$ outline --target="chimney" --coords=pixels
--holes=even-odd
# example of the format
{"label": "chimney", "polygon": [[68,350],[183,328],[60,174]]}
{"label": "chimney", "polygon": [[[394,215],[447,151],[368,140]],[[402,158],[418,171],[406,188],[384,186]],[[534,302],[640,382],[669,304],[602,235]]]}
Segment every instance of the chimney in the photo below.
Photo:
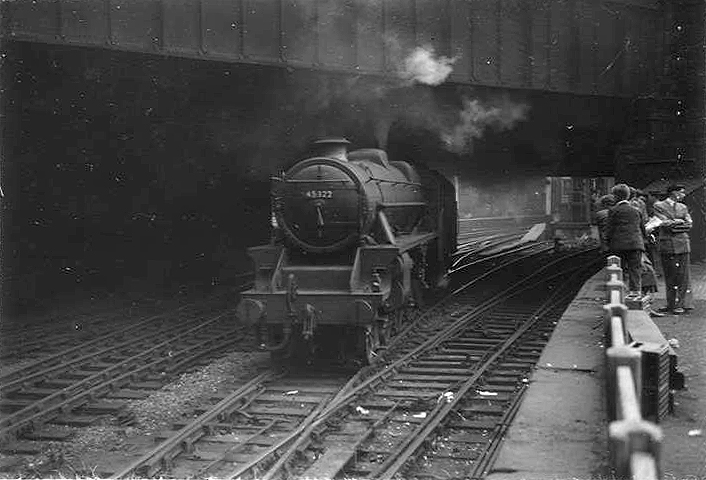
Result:
{"label": "chimney", "polygon": [[314,146],[315,154],[322,157],[334,158],[340,160],[347,161],[347,147],[351,142],[344,138],[340,137],[328,137],[315,141]]}

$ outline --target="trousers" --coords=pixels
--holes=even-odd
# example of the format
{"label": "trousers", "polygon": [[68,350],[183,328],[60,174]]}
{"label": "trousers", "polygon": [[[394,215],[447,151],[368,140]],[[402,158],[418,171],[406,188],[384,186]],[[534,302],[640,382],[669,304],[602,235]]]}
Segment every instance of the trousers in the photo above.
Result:
{"label": "trousers", "polygon": [[661,253],[661,260],[665,278],[666,307],[669,309],[689,307],[690,305],[686,304],[687,298],[690,294],[690,278],[689,271],[690,253],[685,253],[675,254]]}
{"label": "trousers", "polygon": [[621,266],[625,277],[628,281],[629,292],[634,292],[641,293],[642,285],[641,277],[642,273],[642,250],[621,250],[613,253],[621,258]]}

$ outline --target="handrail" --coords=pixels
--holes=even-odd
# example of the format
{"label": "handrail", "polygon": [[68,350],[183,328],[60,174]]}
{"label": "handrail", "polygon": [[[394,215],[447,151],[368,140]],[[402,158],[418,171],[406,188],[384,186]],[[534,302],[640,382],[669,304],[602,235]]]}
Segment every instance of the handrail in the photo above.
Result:
{"label": "handrail", "polygon": [[653,423],[642,418],[642,402],[641,398],[642,386],[642,355],[640,351],[629,346],[629,334],[626,327],[627,308],[624,303],[625,287],[623,283],[619,256],[609,256],[607,260],[606,302],[605,309],[606,363],[606,382],[608,415],[610,422],[608,427],[610,462],[614,475],[618,478],[648,480],[661,479],[660,454],[663,435],[661,429]]}

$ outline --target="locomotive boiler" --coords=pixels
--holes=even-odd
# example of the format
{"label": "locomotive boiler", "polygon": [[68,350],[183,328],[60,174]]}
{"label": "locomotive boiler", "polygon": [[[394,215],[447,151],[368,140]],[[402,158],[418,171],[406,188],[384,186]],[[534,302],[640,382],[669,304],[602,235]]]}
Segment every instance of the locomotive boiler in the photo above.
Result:
{"label": "locomotive boiler", "polygon": [[378,149],[348,150],[348,140],[328,138],[315,142],[315,155],[298,162],[273,181],[271,196],[276,227],[270,244],[249,248],[255,267],[255,287],[243,293],[239,309],[241,318],[253,324],[259,346],[281,357],[327,346],[341,356],[371,362],[392,337],[403,328],[410,311],[423,301],[424,292],[441,284],[456,246],[456,202],[452,184],[436,171],[402,161],[390,161],[385,151]]}

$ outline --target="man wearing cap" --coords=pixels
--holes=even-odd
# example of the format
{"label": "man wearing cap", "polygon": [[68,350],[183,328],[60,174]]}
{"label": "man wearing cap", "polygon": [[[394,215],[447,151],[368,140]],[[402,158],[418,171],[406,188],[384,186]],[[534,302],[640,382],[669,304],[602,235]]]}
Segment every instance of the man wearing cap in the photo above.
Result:
{"label": "man wearing cap", "polygon": [[689,280],[688,271],[690,260],[690,241],[688,233],[692,226],[692,221],[687,206],[680,202],[685,196],[685,189],[683,185],[672,184],[667,189],[667,198],[663,201],[654,202],[654,214],[662,221],[659,227],[659,249],[665,278],[667,306],[659,310],[676,314],[683,314],[688,307],[685,302],[689,292]]}

